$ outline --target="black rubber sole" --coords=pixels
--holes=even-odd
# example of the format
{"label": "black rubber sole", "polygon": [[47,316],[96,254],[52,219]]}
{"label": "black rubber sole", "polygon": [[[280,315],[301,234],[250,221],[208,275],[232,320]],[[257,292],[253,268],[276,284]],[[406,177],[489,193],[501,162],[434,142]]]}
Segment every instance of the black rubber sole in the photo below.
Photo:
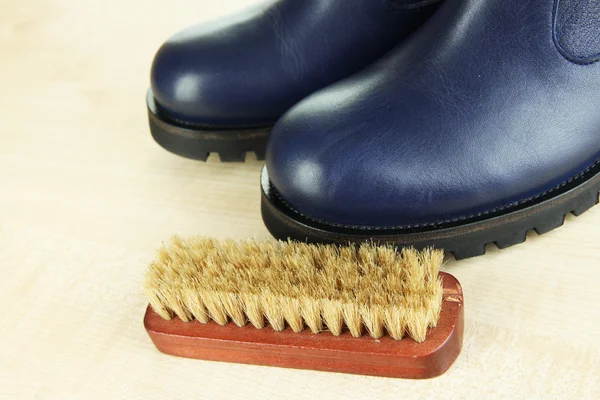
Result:
{"label": "black rubber sole", "polygon": [[600,171],[596,169],[576,180],[549,195],[540,197],[530,203],[527,203],[476,219],[443,225],[423,228],[381,230],[348,228],[333,226],[310,219],[296,212],[287,205],[272,186],[265,167],[261,176],[262,196],[261,209],[264,223],[274,237],[281,240],[293,239],[313,243],[327,243],[342,244],[370,242],[390,244],[400,247],[413,247],[420,249],[431,247],[442,249],[454,255],[457,260],[484,255],[487,243],[494,243],[501,249],[525,242],[527,234],[531,229],[541,235],[563,225],[566,214],[571,213],[578,216],[599,203],[600,183]]}
{"label": "black rubber sole", "polygon": [[248,152],[254,152],[258,160],[264,160],[265,148],[272,126],[253,128],[225,129],[191,126],[184,125],[172,120],[167,116],[161,113],[150,90],[147,95],[147,104],[151,134],[156,142],[165,149],[171,152],[184,157],[202,161],[206,161],[211,153],[218,153],[222,162],[244,162]]}

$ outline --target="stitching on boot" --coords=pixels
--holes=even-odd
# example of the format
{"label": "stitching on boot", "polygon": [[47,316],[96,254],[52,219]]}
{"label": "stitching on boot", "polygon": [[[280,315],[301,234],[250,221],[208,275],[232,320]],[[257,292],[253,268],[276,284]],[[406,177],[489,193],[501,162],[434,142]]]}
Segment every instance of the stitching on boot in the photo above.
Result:
{"label": "stitching on boot", "polygon": [[369,231],[402,230],[425,228],[434,228],[438,226],[454,223],[467,223],[471,220],[477,219],[483,217],[494,216],[494,214],[512,209],[537,200],[545,196],[560,190],[572,183],[583,178],[586,175],[600,165],[600,159],[580,173],[556,186],[543,192],[525,199],[478,213],[445,220],[439,220],[429,223],[407,225],[385,226],[375,226],[355,225],[334,223],[308,216],[295,209],[282,197],[274,186],[269,182],[271,189],[281,203],[288,209],[294,213],[308,220],[327,226],[345,229],[349,229]]}
{"label": "stitching on boot", "polygon": [[576,64],[587,65],[600,61],[600,4],[595,0],[555,0],[553,12],[553,39],[556,47],[563,57]]}

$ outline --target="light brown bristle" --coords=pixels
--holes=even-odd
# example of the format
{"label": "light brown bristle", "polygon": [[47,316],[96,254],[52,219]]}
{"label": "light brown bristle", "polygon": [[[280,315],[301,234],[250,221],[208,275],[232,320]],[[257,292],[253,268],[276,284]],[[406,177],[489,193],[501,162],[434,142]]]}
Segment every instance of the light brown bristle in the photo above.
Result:
{"label": "light brown bristle", "polygon": [[425,341],[428,328],[436,327],[441,312],[443,289],[438,274],[443,261],[443,252],[432,250],[420,252],[409,248],[398,252],[392,247],[367,245],[340,247],[328,245],[309,245],[304,243],[268,241],[268,242],[220,240],[200,237],[185,239],[175,237],[167,244],[163,245],[148,270],[144,287],[153,309],[165,320],[176,316],[185,321],[197,320],[202,323],[213,321],[221,325],[232,322],[240,326],[250,323],[260,330],[268,325],[279,332],[289,326],[296,333],[308,327],[314,334],[327,330],[337,336],[346,329],[357,338],[366,332],[374,338],[380,338],[386,333],[398,340],[408,335],[418,342]]}

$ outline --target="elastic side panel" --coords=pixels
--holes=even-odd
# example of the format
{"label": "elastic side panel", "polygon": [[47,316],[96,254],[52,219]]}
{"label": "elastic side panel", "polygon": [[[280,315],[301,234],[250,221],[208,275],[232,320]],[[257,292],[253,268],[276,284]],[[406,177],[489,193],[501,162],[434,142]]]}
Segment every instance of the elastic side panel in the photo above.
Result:
{"label": "elastic side panel", "polygon": [[560,52],[569,60],[577,63],[586,64],[592,63],[600,60],[600,0],[555,0],[554,37],[556,45]]}

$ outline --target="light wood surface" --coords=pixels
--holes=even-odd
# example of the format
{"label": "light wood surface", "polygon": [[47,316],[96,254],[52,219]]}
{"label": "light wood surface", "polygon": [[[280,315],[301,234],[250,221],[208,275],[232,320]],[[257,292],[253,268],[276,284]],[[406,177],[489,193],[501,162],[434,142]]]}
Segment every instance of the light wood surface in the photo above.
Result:
{"label": "light wood surface", "polygon": [[408,381],[178,359],[158,353],[143,329],[142,319],[146,304],[140,288],[145,267],[159,244],[173,234],[204,234],[219,237],[268,237],[259,214],[259,162],[251,160],[245,164],[220,164],[213,158],[206,165],[174,156],[156,146],[148,133],[144,100],[151,59],[161,41],[182,27],[244,6],[247,0],[222,0],[218,2],[191,0],[152,1],[0,0],[0,307],[0,397],[10,399],[184,399],[284,399],[512,398],[598,398],[600,391],[600,245],[600,206],[578,218],[569,217],[566,226],[540,238],[532,233],[527,243],[501,252],[492,248],[485,257],[447,265],[446,269],[458,277],[464,287],[466,306],[465,348],[457,362],[445,376],[431,381]]}

